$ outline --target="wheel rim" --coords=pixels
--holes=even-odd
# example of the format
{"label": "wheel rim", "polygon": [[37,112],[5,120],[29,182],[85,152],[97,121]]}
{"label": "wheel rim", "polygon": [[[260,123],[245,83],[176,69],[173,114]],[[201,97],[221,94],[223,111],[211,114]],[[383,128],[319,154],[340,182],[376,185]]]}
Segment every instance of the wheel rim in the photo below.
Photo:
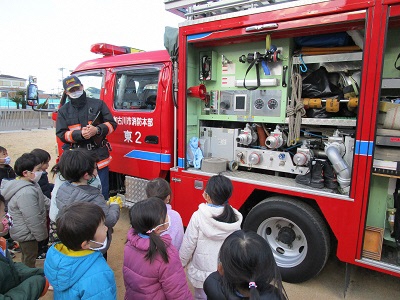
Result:
{"label": "wheel rim", "polygon": [[267,240],[273,252],[276,262],[279,267],[288,268],[294,267],[300,264],[305,258],[308,251],[308,247],[306,237],[302,230],[293,222],[285,218],[272,217],[265,220],[258,227],[257,233]]}

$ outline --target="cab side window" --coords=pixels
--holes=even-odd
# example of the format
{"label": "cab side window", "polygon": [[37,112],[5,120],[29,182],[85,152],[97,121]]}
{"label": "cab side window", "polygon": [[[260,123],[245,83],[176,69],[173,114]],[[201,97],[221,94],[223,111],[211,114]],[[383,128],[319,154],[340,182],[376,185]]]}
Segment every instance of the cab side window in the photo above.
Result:
{"label": "cab side window", "polygon": [[133,69],[117,71],[114,102],[114,108],[122,110],[140,110],[151,111],[156,108],[157,100],[158,80],[161,67],[154,66],[156,67],[146,67],[148,68],[138,67]]}

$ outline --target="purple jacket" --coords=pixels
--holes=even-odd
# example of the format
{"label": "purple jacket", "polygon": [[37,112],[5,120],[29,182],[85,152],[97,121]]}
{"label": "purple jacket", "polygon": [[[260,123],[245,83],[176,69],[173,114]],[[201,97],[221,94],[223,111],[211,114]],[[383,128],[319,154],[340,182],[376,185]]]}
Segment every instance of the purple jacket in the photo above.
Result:
{"label": "purple jacket", "polygon": [[[182,219],[180,215],[177,211],[173,210],[170,204],[166,204],[167,210],[167,214],[169,215],[170,219],[170,226],[168,230],[164,233],[170,235],[172,241],[172,245],[174,245],[178,251],[179,252],[183,239],[184,233],[184,229]],[[165,234],[160,234],[163,235]]]}
{"label": "purple jacket", "polygon": [[169,263],[165,263],[159,255],[154,259],[152,265],[145,257],[150,244],[150,239],[141,237],[135,233],[132,228],[128,231],[127,238],[127,242],[125,246],[124,253],[123,275],[126,290],[125,299],[162,300],[170,299],[179,300],[184,300],[193,299],[186,280],[186,276],[180,260],[178,252],[175,247],[171,245],[171,237],[168,235],[161,236],[166,246],[169,259]]}

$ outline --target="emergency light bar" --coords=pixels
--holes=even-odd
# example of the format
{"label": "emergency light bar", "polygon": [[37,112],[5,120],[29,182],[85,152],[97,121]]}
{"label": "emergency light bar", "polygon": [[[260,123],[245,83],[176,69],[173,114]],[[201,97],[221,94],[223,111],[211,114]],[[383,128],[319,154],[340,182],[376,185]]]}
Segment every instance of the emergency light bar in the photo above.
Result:
{"label": "emergency light bar", "polygon": [[144,51],[139,49],[123,46],[117,46],[105,43],[98,43],[91,46],[91,50],[90,51],[96,54],[101,54],[105,56],[112,56],[131,53],[139,52],[143,52]]}

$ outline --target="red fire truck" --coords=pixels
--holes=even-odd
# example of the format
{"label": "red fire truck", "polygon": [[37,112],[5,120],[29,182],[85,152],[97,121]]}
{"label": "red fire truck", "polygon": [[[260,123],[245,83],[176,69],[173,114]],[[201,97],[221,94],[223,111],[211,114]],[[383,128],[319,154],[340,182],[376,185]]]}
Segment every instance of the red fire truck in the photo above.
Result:
{"label": "red fire truck", "polygon": [[203,199],[202,194],[209,177],[220,172],[232,180],[235,189],[230,203],[244,215],[243,228],[254,230],[269,242],[284,280],[288,282],[300,282],[310,279],[322,270],[332,250],[341,261],[397,276],[400,275],[400,253],[397,222],[399,175],[400,118],[397,112],[400,101],[400,2],[396,0],[365,1],[353,0],[242,1],[238,0],[202,1],[164,0],[166,10],[184,17],[175,38],[166,40],[168,51],[126,53],[126,49],[105,44],[94,45],[93,50],[105,57],[82,63],[72,72],[81,79],[88,94],[106,101],[119,127],[108,139],[112,146],[111,180],[110,187],[115,193],[124,194],[127,207],[145,198],[143,188],[149,179],[161,177],[169,179],[173,193],[172,207],[181,213],[185,226]]}

